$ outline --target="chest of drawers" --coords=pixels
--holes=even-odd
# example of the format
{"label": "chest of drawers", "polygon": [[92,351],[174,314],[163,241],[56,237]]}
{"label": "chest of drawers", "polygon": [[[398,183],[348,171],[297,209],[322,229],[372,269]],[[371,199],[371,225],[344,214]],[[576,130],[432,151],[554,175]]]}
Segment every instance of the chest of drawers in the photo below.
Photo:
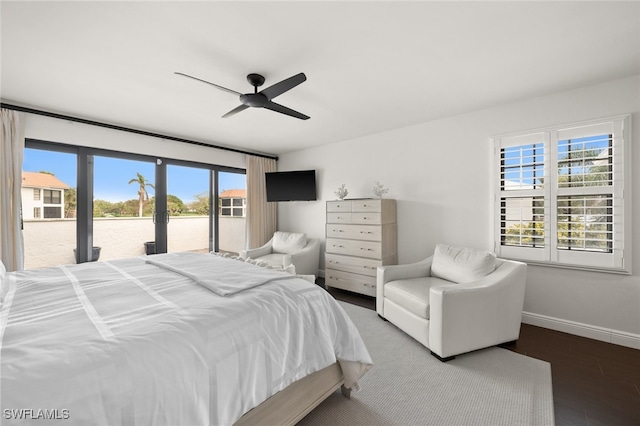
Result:
{"label": "chest of drawers", "polygon": [[372,296],[376,296],[376,272],[377,266],[397,263],[397,245],[396,204],[394,199],[353,199],[327,202],[326,215],[325,285]]}

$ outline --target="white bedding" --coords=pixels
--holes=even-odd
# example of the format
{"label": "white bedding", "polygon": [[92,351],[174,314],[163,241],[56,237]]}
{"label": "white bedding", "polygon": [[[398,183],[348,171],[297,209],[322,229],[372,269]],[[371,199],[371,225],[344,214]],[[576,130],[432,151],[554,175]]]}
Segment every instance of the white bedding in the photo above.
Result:
{"label": "white bedding", "polygon": [[[336,301],[320,287],[298,278],[278,279],[223,297],[182,275],[135,258],[108,262],[89,263],[6,274],[7,293],[0,312],[0,415],[2,424],[129,425],[231,425],[246,412],[291,383],[336,361],[344,361],[345,386],[352,387],[371,365],[372,361],[355,327]],[[238,261],[202,254],[203,259],[215,259],[218,267],[237,271]],[[274,272],[252,265],[247,265],[257,274]]]}
{"label": "white bedding", "polygon": [[258,286],[277,279],[285,279],[294,278],[293,275],[280,271],[255,267],[251,264],[242,262],[236,263],[230,269],[228,261],[221,261],[217,256],[202,256],[197,253],[181,252],[179,253],[168,253],[145,257],[145,261],[167,270],[172,271],[189,278],[219,295],[225,296]]}

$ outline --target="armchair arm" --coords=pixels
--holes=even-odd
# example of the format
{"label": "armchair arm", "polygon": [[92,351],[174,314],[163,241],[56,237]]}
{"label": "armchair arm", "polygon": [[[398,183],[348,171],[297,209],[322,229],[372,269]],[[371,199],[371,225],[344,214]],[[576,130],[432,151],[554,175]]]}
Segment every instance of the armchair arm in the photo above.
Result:
{"label": "armchair arm", "polygon": [[477,281],[458,285],[435,286],[430,289],[430,307],[429,346],[430,350],[443,358],[517,339],[520,329],[526,279],[526,264],[520,262],[500,260],[498,267],[494,272]]}
{"label": "armchair arm", "polygon": [[317,275],[319,266],[320,248],[319,240],[315,239],[308,239],[307,245],[302,249],[292,254],[284,255],[283,260],[283,268],[294,263],[296,270],[296,274],[305,275]]}
{"label": "armchair arm", "polygon": [[272,253],[272,245],[273,237],[269,241],[262,246],[257,248],[244,250],[240,251],[239,256],[244,259],[250,258],[255,259],[259,257],[267,255]]}
{"label": "armchair arm", "polygon": [[402,279],[406,279],[430,276],[432,260],[433,260],[433,255],[423,260],[409,264],[380,266],[377,268],[376,281],[376,309],[379,314],[384,316],[384,285],[388,282]]}

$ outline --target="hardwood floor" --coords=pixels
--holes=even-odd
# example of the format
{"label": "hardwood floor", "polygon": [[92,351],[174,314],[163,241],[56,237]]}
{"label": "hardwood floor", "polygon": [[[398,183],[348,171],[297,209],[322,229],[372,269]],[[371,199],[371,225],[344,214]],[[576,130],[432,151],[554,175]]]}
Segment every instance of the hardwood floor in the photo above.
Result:
{"label": "hardwood floor", "polygon": [[[640,426],[640,351],[633,349],[539,327],[523,324],[519,339],[515,344],[502,346],[507,349],[525,355],[551,363],[555,417],[556,426]],[[337,299],[375,310],[375,298],[331,288],[327,291]]]}

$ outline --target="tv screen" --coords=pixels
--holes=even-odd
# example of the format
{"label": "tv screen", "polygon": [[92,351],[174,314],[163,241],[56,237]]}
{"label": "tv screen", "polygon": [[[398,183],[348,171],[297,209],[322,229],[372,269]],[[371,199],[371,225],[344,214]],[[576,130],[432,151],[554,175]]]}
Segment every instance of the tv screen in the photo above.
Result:
{"label": "tv screen", "polygon": [[312,201],[316,200],[316,193],[315,170],[302,170],[298,171],[270,172],[265,173],[266,185],[267,202],[286,201]]}

